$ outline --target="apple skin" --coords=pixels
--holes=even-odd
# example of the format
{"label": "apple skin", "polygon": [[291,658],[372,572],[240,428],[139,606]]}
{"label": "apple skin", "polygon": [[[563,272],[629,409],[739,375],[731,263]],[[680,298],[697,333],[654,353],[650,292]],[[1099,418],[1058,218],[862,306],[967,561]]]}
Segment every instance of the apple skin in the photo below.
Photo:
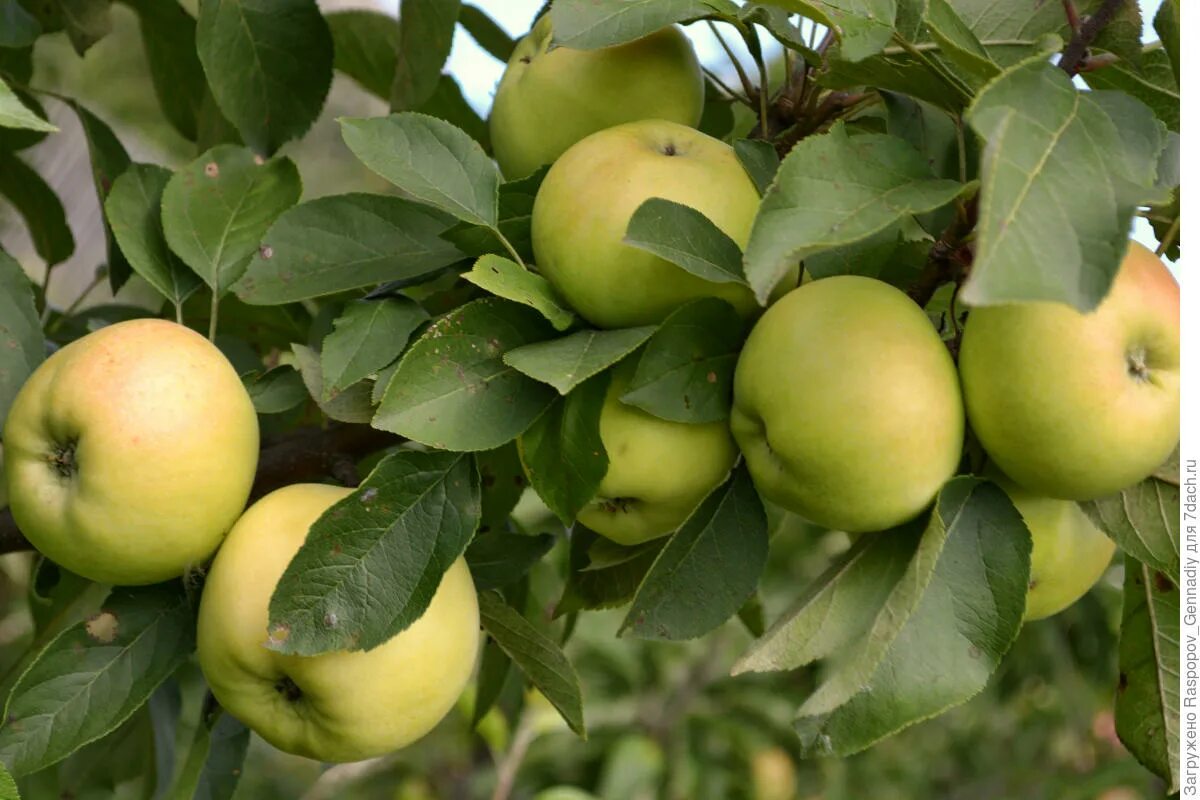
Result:
{"label": "apple skin", "polygon": [[1032,537],[1030,584],[1026,600],[1025,621],[1034,621],[1057,614],[1077,601],[1100,579],[1110,563],[1116,547],[1115,542],[1098,529],[1075,502],[1048,497],[1027,491],[994,471],[984,475],[1003,489],[1024,519]]}
{"label": "apple skin", "polygon": [[1063,499],[1088,500],[1114,493],[1149,476],[1170,454],[1178,442],[1180,418],[1179,286],[1162,262],[1142,245],[1132,242],[1107,297],[1092,313],[1084,314],[1064,304],[1044,302],[975,308],[968,314],[958,362],[970,424],[992,461],[1012,480],[1033,492]]}
{"label": "apple skin", "polygon": [[65,346],[37,368],[15,398],[4,429],[6,479],[12,513],[19,528],[38,550],[61,566],[97,582],[124,585],[150,584],[176,577],[208,560],[245,506],[257,465],[259,441],[257,415],[237,373],[218,349],[193,330],[164,320],[140,319],[110,325]]}
{"label": "apple skin", "polygon": [[648,118],[661,118],[692,127],[699,123],[704,103],[704,81],[701,67],[688,37],[675,25],[622,45],[592,50],[557,47],[547,53],[552,37],[551,17],[545,14],[516,46],[498,86],[489,120],[490,137],[497,162],[508,179],[521,178],[552,162],[575,143],[593,133],[623,123]]}
{"label": "apple skin", "polygon": [[[369,651],[335,652],[309,657],[281,654],[266,648],[269,599],[286,567],[304,542],[312,523],[329,507],[349,494],[350,489],[316,484],[296,484],[277,490],[252,505],[233,528],[211,567],[202,595],[197,629],[199,663],[214,695],[226,710],[280,750],[328,762],[356,761],[392,752],[427,734],[453,706],[472,674],[479,645],[479,612],[474,586],[464,559],[459,558],[445,574],[426,612],[413,624],[383,644]],[[286,690],[299,691],[298,699],[287,698]]]}
{"label": "apple skin", "polygon": [[620,401],[636,364],[630,359],[614,370],[600,415],[600,433],[610,464],[594,499],[577,515],[580,523],[621,545],[634,545],[672,533],[685,521],[698,504],[727,477],[738,453],[726,423],[684,424],[661,419]]}
{"label": "apple skin", "polygon": [[765,498],[823,527],[854,533],[885,530],[914,518],[931,504],[940,488],[956,471],[963,445],[964,411],[953,361],[922,309],[898,289],[872,278],[839,275],[799,286],[768,309],[752,330],[736,366],[731,427],[758,490]]}
{"label": "apple skin", "polygon": [[[750,288],[736,283],[714,283],[693,275],[663,259],[622,242],[630,219],[642,202],[657,196],[697,209],[744,249],[761,200],[756,188],[729,145],[693,129],[663,120],[645,120],[613,127],[585,138],[565,153],[548,172],[536,196],[532,216],[532,245],[537,267],[565,299],[583,318],[604,329],[661,323],[668,314],[687,301],[709,296],[728,300],[743,317],[761,312]],[[796,284],[798,265],[776,292],[781,295]]]}

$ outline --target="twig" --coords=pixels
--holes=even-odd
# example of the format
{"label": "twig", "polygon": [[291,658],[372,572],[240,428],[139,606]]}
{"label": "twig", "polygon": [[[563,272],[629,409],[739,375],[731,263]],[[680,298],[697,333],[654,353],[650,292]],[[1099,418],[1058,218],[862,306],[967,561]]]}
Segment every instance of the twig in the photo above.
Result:
{"label": "twig", "polygon": [[1088,49],[1106,25],[1113,19],[1124,0],[1105,0],[1099,9],[1080,24],[1078,30],[1062,53],[1059,65],[1069,76],[1076,76],[1087,54]]}
{"label": "twig", "polygon": [[1080,30],[1081,21],[1079,17],[1077,9],[1075,7],[1073,0],[1062,0],[1064,11],[1067,18],[1068,24],[1073,35],[1078,35]]}
{"label": "twig", "polygon": [[75,299],[60,315],[55,321],[53,325],[48,326],[46,332],[53,333],[62,323],[66,319],[78,308],[87,296],[99,286],[106,276],[105,270],[97,269],[93,279]]}
{"label": "twig", "polygon": [[743,90],[747,98],[753,98],[756,92],[755,88],[744,68],[720,32],[711,20],[706,20],[706,23],[716,38],[730,60],[738,76],[743,88]]}
{"label": "twig", "polygon": [[1166,252],[1174,243],[1178,235],[1180,227],[1180,218],[1176,217],[1162,239],[1156,251],[1157,256],[1162,257]]}
{"label": "twig", "polygon": [[733,89],[723,82],[716,73],[706,67],[702,67],[702,71],[710,81],[731,98],[751,107],[752,104],[750,100]]}
{"label": "twig", "polygon": [[908,288],[907,295],[924,308],[940,286],[948,282],[961,283],[968,275],[973,255],[966,243],[974,227],[977,214],[977,198],[972,198],[963,208],[931,248],[925,267],[914,283]]}
{"label": "twig", "polygon": [[514,787],[517,774],[529,747],[537,736],[536,726],[533,721],[533,715],[527,709],[523,713],[510,745],[497,767],[497,782],[490,800],[508,800]]}

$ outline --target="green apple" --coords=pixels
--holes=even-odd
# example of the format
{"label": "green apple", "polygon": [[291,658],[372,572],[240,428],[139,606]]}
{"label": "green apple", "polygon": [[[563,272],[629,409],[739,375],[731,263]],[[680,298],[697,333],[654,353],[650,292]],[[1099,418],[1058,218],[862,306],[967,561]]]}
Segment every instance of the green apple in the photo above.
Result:
{"label": "green apple", "polygon": [[259,446],[258,424],[253,405],[234,369],[216,347],[194,331],[164,320],[140,319],[107,326],[64,347],[36,369],[13,402],[4,430],[6,479],[13,518],[30,542],[53,562],[94,581],[117,584],[148,584],[176,577],[210,557],[245,506],[256,469]]}
{"label": "green apple", "polygon": [[[729,145],[686,126],[659,120],[646,120],[613,127],[590,136],[570,148],[549,171],[537,194],[532,214],[532,242],[536,265],[567,302],[588,321],[605,329],[660,323],[674,308],[705,295],[725,299],[746,316],[760,310],[749,287],[736,283],[715,283],[697,277],[653,254],[623,243],[630,218],[643,202],[656,196],[697,209],[744,249],[759,205],[759,193]],[[781,285],[781,293],[795,285],[799,267]]]}
{"label": "green apple", "polygon": [[1108,567],[1116,547],[1115,542],[1098,529],[1075,502],[1038,495],[1021,488],[1005,477],[989,471],[985,476],[1000,486],[1008,495],[1024,519],[1032,537],[1031,572],[1026,604],[1025,620],[1031,621],[1057,614],[1081,598],[1100,578]]}
{"label": "green apple", "polygon": [[1178,442],[1180,415],[1180,358],[1179,287],[1168,270],[1150,250],[1132,242],[1107,297],[1094,311],[1084,314],[1064,304],[1043,302],[975,308],[970,313],[964,329],[959,364],[969,422],[989,456],[1008,477],[1031,491],[1061,499],[1086,500],[1110,494],[1145,478],[1168,457]]}
{"label": "green apple", "polygon": [[296,484],[278,490],[257,501],[237,522],[213,563],[201,599],[197,630],[199,662],[213,694],[223,707],[275,747],[291,753],[329,762],[354,761],[389,753],[424,736],[448,713],[471,677],[479,644],[479,613],[474,585],[464,560],[460,557],[446,572],[427,610],[417,621],[385,643],[369,651],[335,652],[310,657],[285,655],[266,648],[270,597],[288,564],[304,542],[311,525],[325,510],[350,493],[350,489],[316,484]]}
{"label": "green apple", "polygon": [[887,529],[914,518],[929,506],[943,484],[954,474],[960,459],[964,433],[964,412],[953,360],[923,311],[900,290],[873,278],[841,276],[812,281],[794,290],[768,309],[752,330],[736,366],[731,426],[758,491],[766,498],[822,526],[854,533]]}
{"label": "green apple", "polygon": [[704,105],[704,85],[701,67],[689,40],[677,26],[670,26],[627,44],[592,50],[580,50],[563,47],[550,48],[552,37],[551,17],[547,13],[535,25],[532,31],[516,45],[497,89],[489,120],[490,136],[496,158],[503,173],[510,179],[526,176],[545,164],[550,164],[575,143],[593,133],[623,123],[649,118],[659,118],[690,126],[698,124]]}
{"label": "green apple", "polygon": [[599,430],[610,463],[595,498],[577,515],[580,523],[621,545],[634,545],[674,532],[707,495],[726,478],[738,454],[726,423],[685,424],[664,420],[620,401],[620,397],[626,390],[635,365],[631,359],[614,371],[600,415]]}

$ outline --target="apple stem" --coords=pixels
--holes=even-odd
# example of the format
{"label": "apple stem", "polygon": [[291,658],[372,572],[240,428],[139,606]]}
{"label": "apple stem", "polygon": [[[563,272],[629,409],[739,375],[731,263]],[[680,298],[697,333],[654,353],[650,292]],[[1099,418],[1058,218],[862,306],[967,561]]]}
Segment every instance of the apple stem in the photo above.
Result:
{"label": "apple stem", "polygon": [[509,240],[504,235],[498,227],[491,227],[492,231],[511,256],[514,261],[527,270],[528,268],[518,252]]}

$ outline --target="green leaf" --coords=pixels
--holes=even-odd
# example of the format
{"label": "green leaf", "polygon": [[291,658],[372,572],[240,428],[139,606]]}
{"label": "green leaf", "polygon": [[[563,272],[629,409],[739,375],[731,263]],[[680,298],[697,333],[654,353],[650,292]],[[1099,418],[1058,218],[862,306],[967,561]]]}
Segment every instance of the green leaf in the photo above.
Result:
{"label": "green leaf", "polygon": [[862,240],[909,215],[930,211],[949,203],[972,186],[932,177],[928,163],[908,142],[893,136],[874,134],[850,136],[841,122],[826,134],[805,138],[788,154],[763,202],[753,227],[745,255],[746,276],[762,303],[791,265],[807,256]]}
{"label": "green leaf", "polygon": [[752,2],[743,5],[739,16],[745,24],[758,24],[766,28],[781,45],[802,55],[805,61],[812,66],[820,66],[822,60],[820,55],[809,46],[804,34],[799,27],[791,22],[789,13],[783,9],[775,6]]}
{"label": "green leaf", "polygon": [[842,650],[823,684],[800,707],[795,723],[804,753],[850,755],[908,726],[966,701],[982,689],[1019,632],[1028,582],[1031,541],[1023,520],[1000,489],[968,476],[950,480],[939,495],[930,524],[908,569],[893,593],[909,594],[898,616],[886,612],[877,617],[866,640]]}
{"label": "green leaf", "polygon": [[485,149],[490,149],[490,136],[487,122],[475,110],[464,96],[461,88],[453,76],[444,73],[440,77],[433,95],[417,109],[422,113],[443,120],[461,129]]}
{"label": "green leaf", "polygon": [[22,48],[32,45],[41,33],[41,27],[36,18],[29,14],[22,6],[19,0],[0,0],[0,48]]}
{"label": "green leaf", "polygon": [[[926,63],[901,50],[889,48],[883,53],[855,62],[840,57],[839,49],[835,47],[830,50],[827,69],[820,75],[818,81],[821,86],[831,89],[856,91],[866,86],[920,99],[956,114],[962,110],[969,98],[943,78]],[[935,53],[926,53],[929,61],[936,64],[941,60]]]}
{"label": "green leaf", "polygon": [[402,450],[384,458],[352,494],[330,507],[312,526],[306,541],[281,577],[270,602],[271,637],[267,647],[287,654],[312,655],[339,650],[368,650],[389,640],[424,614],[445,572],[464,551],[480,520],[480,485],[471,458],[461,454]]}
{"label": "green leaf", "polygon": [[490,639],[485,639],[476,680],[476,692],[472,712],[470,726],[474,730],[494,706],[507,684],[512,665],[511,659]]}
{"label": "green leaf", "polygon": [[482,592],[479,597],[481,622],[488,635],[525,675],[531,684],[542,693],[559,712],[572,730],[582,737],[586,737],[579,681],[574,669],[556,642],[545,635],[505,602],[499,594],[492,592]]}
{"label": "green leaf", "polygon": [[505,531],[510,528],[510,516],[524,492],[527,484],[515,442],[492,450],[476,453],[475,460],[482,487],[482,514],[479,532]]}
{"label": "green leaf", "polygon": [[1124,597],[1118,664],[1120,672],[1114,712],[1116,731],[1122,743],[1142,763],[1167,783],[1166,795],[1179,791],[1180,673],[1180,594],[1178,585],[1166,574],[1156,571],[1132,558],[1126,558]]}
{"label": "green leaf", "polygon": [[925,20],[928,31],[939,45],[946,59],[958,68],[958,75],[966,78],[971,87],[979,88],[1001,73],[1001,68],[994,61],[975,35],[958,14],[948,0],[928,0],[928,8]]}
{"label": "green leaf", "polygon": [[565,525],[571,524],[580,510],[593,499],[607,471],[609,462],[600,434],[599,420],[609,382],[608,374],[601,374],[580,384],[564,397],[558,398],[519,440],[521,459],[535,492]]}
{"label": "green leaf", "polygon": [[1169,58],[1177,86],[1181,83],[1180,71],[1181,57],[1181,44],[1180,5],[1179,0],[1163,0],[1153,20],[1153,25],[1160,38],[1161,43]]}
{"label": "green leaf", "polygon": [[1096,526],[1117,543],[1125,553],[1152,569],[1174,576],[1179,575],[1181,566],[1180,545],[1180,519],[1179,510],[1181,498],[1179,486],[1153,476],[1116,494],[1079,504]]}
{"label": "green leaf", "polygon": [[[42,130],[32,130],[25,128],[8,128],[0,126],[0,150],[5,150],[13,152],[26,149],[44,140],[49,132]],[[38,100],[37,96],[22,89],[17,89],[13,92],[22,104],[40,118],[48,121],[48,116],[42,103]],[[0,55],[7,51],[0,49]]]}
{"label": "green leaf", "polygon": [[841,54],[850,61],[858,61],[880,52],[891,39],[897,11],[897,0],[774,0],[772,4],[791,12],[797,13],[814,20],[834,30],[839,39]]}
{"label": "green leaf", "polygon": [[209,89],[196,47],[196,20],[177,2],[164,2],[160,0],[125,0],[138,14],[142,40],[155,93],[167,121],[188,141],[197,141],[199,136],[199,121]]}
{"label": "green leaf", "polygon": [[649,339],[628,387],[621,401],[664,419],[686,423],[705,423],[728,419],[731,402],[733,372],[744,336],[744,322],[727,302],[714,298],[702,298],[679,308],[670,314]]}
{"label": "green leaf", "polygon": [[557,0],[550,9],[555,44],[576,49],[589,50],[621,44],[641,38],[671,24],[709,17],[724,17],[728,19],[737,19],[740,8],[730,0]]}
{"label": "green leaf", "polygon": [[322,412],[331,419],[351,423],[369,423],[374,415],[374,408],[372,402],[372,388],[369,382],[363,381],[353,384],[345,389],[326,392],[327,383],[323,375],[320,356],[318,352],[306,346],[293,343],[292,350],[296,360],[296,364],[308,393],[317,403]]}
{"label": "green leaf", "polygon": [[443,67],[450,52],[460,8],[460,0],[400,0],[398,61],[391,93],[391,106],[394,111],[415,110],[424,104],[433,94],[439,81]]}
{"label": "green leaf", "polygon": [[372,194],[353,193],[310,200],[283,212],[267,230],[246,271],[234,290],[243,301],[253,304],[281,304],[398,280],[412,281],[427,277],[463,258],[458,249],[440,237],[451,220],[438,212],[398,198]]}
{"label": "green leaf", "polygon": [[680,640],[699,637],[717,627],[735,614],[753,594],[766,564],[768,548],[767,515],[746,470],[742,467],[705,499],[670,539],[655,561],[638,590],[620,630],[642,639]]}
{"label": "green leaf", "polygon": [[[533,260],[531,233],[532,211],[537,192],[549,168],[543,167],[526,177],[501,184],[499,191],[499,220],[497,226],[502,234],[527,263]],[[507,257],[512,256],[491,227],[460,222],[443,234],[443,238],[453,243],[466,254],[477,257],[490,253]]]}
{"label": "green leaf", "polygon": [[177,307],[203,284],[199,279],[168,247],[162,226],[161,211],[161,198],[171,176],[170,171],[160,166],[148,164],[133,164],[114,182],[104,205],[105,215],[118,245],[134,271]]}
{"label": "green leaf", "polygon": [[[1080,92],[1061,69],[1037,58],[1007,71],[978,96],[967,113],[967,121],[987,142],[983,156],[975,257],[970,277],[961,290],[962,299],[973,305],[1036,301],[1059,301],[1088,312],[1104,298],[1128,245],[1128,233],[1136,207],[1152,197],[1158,160],[1165,143],[1165,130],[1145,106],[1128,96],[1110,92]],[[1089,191],[1078,191],[1079,175],[1088,175]]]}
{"label": "green leaf", "polygon": [[471,4],[463,4],[459,12],[458,22],[482,48],[502,63],[507,63],[515,47],[515,41],[497,23],[482,10]]}
{"label": "green leaf", "polygon": [[555,544],[555,535],[544,533],[533,536],[495,532],[490,532],[476,537],[467,548],[465,555],[477,590],[481,592],[504,587],[520,580]]}
{"label": "green leaf", "polygon": [[928,254],[933,243],[931,237],[909,216],[881,231],[857,242],[810,256],[804,262],[805,272],[815,280],[836,275],[860,275],[879,279],[905,290],[914,283],[926,265]]}
{"label": "green leaf", "polygon": [[1120,62],[1081,74],[1091,89],[1120,91],[1135,97],[1152,109],[1155,115],[1172,131],[1178,132],[1180,128],[1180,95],[1169,57],[1161,45],[1155,44],[1148,47],[1142,54],[1140,69],[1135,70]]}
{"label": "green leaf", "polygon": [[[620,547],[577,524],[571,530],[570,569],[562,596],[555,608],[555,617],[585,609],[615,608],[630,602],[667,540],[661,537],[634,547]],[[606,549],[618,550],[624,557],[593,558],[593,554]]]}
{"label": "green leaf", "polygon": [[277,366],[260,375],[243,377],[243,382],[258,414],[276,414],[291,410],[309,400],[309,394],[300,372],[289,366]]}
{"label": "green leaf", "polygon": [[60,200],[52,188],[42,179],[40,175],[14,154],[0,151],[0,196],[6,197],[24,220],[36,252],[46,263],[48,269],[68,259],[75,251],[75,242]]}
{"label": "green leaf", "polygon": [[[108,125],[73,100],[69,105],[79,118],[88,148],[94,183],[99,203],[102,209],[115,181],[129,166],[131,162],[129,155]],[[106,248],[109,283],[114,292],[120,288],[132,274],[132,267],[118,246],[112,231],[110,222],[106,217],[102,217]]]}
{"label": "green leaf", "polygon": [[[1124,61],[1136,67],[1140,61],[1143,25],[1140,0],[1121,0],[1114,14],[1100,30],[1089,49],[1106,51],[1117,55]],[[1103,4],[1103,0],[1089,0],[1081,10],[1087,14],[1095,14]]]}
{"label": "green leaf", "polygon": [[521,435],[554,399],[552,390],[520,374],[501,360],[506,351],[550,336],[550,327],[535,310],[494,298],[484,298],[459,307],[434,322],[408,350],[389,383],[372,425],[437,448],[466,451],[488,450],[499,446]]}
{"label": "green leaf", "polygon": [[429,316],[419,304],[407,297],[386,297],[382,299],[350,303],[334,323],[334,331],[325,337],[322,347],[321,358],[325,397],[327,398],[387,366],[403,352],[411,335]]}
{"label": "green leaf", "polygon": [[44,33],[65,30],[67,36],[78,55],[83,56],[88,49],[111,31],[112,25],[109,10],[111,0],[44,0],[38,3],[26,2],[26,9],[36,17]]}
{"label": "green leaf", "polygon": [[780,165],[780,159],[773,145],[769,142],[757,139],[742,139],[734,140],[733,147],[740,162],[759,190],[760,195],[765,194],[770,186]]}
{"label": "green leaf", "polygon": [[334,52],[331,34],[315,2],[308,0],[201,0],[196,38],[197,51],[215,100],[226,118],[236,127],[245,142],[259,154],[273,154],[282,144],[305,133],[319,115],[332,80]]}
{"label": "green leaf", "polygon": [[558,331],[564,331],[572,326],[576,320],[575,316],[557,296],[549,282],[543,277],[507,258],[490,254],[478,258],[471,270],[463,275],[464,279],[495,295],[533,308],[543,315]]}
{"label": "green leaf", "polygon": [[35,131],[58,132],[58,127],[43,119],[23,103],[6,82],[0,80],[0,127],[18,129],[26,129]]}
{"label": "green leaf", "polygon": [[629,221],[623,242],[661,257],[702,279],[718,283],[745,283],[745,277],[742,270],[742,254],[738,244],[699,211],[686,205],[655,197],[647,200],[638,207]]}
{"label": "green leaf", "polygon": [[9,696],[0,733],[0,758],[16,775],[25,775],[47,767],[115,729],[146,702],[151,693],[191,655],[195,645],[194,614],[181,584],[171,583],[153,586],[115,589],[98,614],[66,630],[43,650],[18,680]]}
{"label": "green leaf", "polygon": [[[908,142],[923,156],[930,165],[934,176],[958,178],[960,169],[958,156],[957,127],[952,116],[934,105],[892,92],[880,91],[886,110],[887,132]],[[972,173],[971,148],[967,147],[968,174]]]}
{"label": "green leaf", "polygon": [[500,179],[498,168],[477,143],[461,130],[446,122],[423,114],[404,112],[376,118],[340,118],[344,140],[356,157],[371,169],[398,187],[409,198],[441,210],[467,222],[495,228],[498,217],[498,190]]}
{"label": "green leaf", "polygon": [[525,375],[552,386],[563,396],[584,381],[619,361],[642,345],[656,331],[656,325],[610,330],[583,330],[562,338],[523,346],[505,354],[504,362]]}
{"label": "green leaf", "polygon": [[206,716],[197,728],[184,763],[167,796],[168,800],[229,800],[233,795],[241,775],[250,736],[249,730],[231,715],[218,709],[215,714]]}
{"label": "green leaf", "polygon": [[356,9],[325,14],[325,20],[332,36],[334,51],[334,67],[354,80],[366,90],[383,100],[389,100],[398,58],[397,54],[400,38],[399,29],[394,18],[379,12]]}
{"label": "green leaf", "polygon": [[230,145],[220,145],[207,152],[174,174],[163,191],[161,208],[164,232],[169,248],[220,296],[242,277],[267,230],[279,215],[298,201],[301,193],[300,176],[293,162],[285,157],[264,162],[247,149]]}
{"label": "green leaf", "polygon": [[45,358],[45,348],[39,319],[34,302],[34,288],[19,264],[10,256],[0,250],[0,430],[17,393],[32,372]]}
{"label": "green leaf", "polygon": [[20,800],[20,796],[17,785],[14,779],[7,769],[0,765],[0,800]]}

